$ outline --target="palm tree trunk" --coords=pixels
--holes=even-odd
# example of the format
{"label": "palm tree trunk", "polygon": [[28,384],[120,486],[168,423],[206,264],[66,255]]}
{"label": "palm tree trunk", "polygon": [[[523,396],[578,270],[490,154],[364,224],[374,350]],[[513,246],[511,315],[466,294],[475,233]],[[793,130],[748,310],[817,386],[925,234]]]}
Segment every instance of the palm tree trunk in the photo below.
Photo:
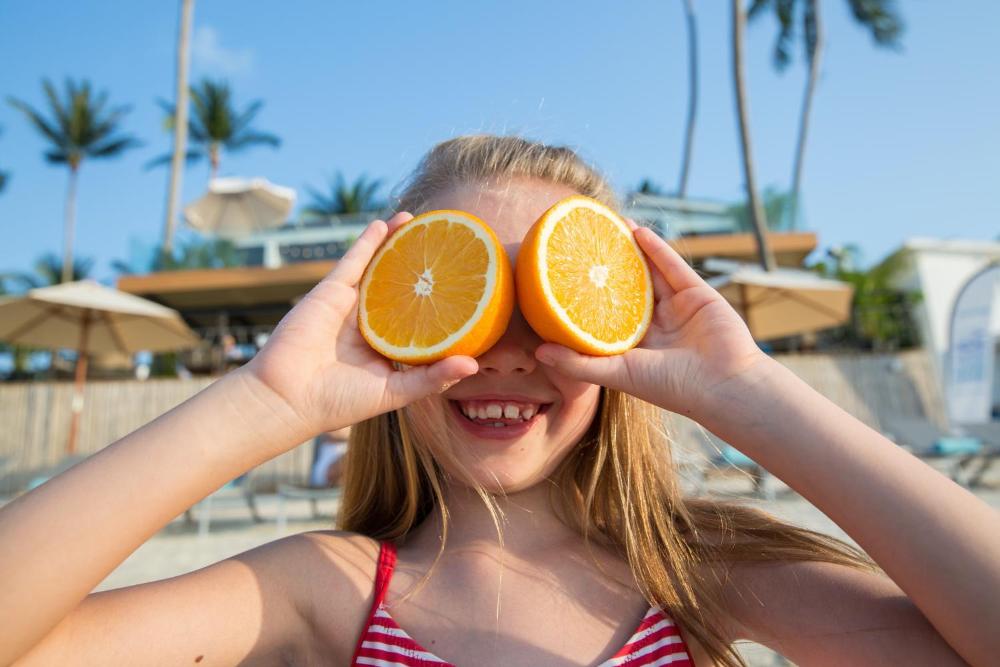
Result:
{"label": "palm tree trunk", "polygon": [[218,144],[213,142],[209,148],[210,174],[210,182],[217,178],[218,171],[220,163],[219,147]]}
{"label": "palm tree trunk", "polygon": [[791,191],[791,203],[792,226],[796,226],[799,210],[799,196],[812,104],[819,73],[824,45],[824,35],[820,12],[820,0],[810,0],[815,23],[815,42],[810,58],[810,66],[803,99],[793,172]]}
{"label": "palm tree trunk", "polygon": [[745,180],[747,193],[749,215],[757,241],[759,258],[762,267],[767,271],[775,269],[775,261],[768,242],[766,216],[757,192],[751,146],[748,103],[744,78],[743,49],[746,16],[742,6],[743,0],[732,0],[732,28],[733,74]]}
{"label": "palm tree trunk", "polygon": [[73,252],[76,210],[76,194],[79,165],[70,165],[70,175],[65,207],[64,230],[64,252],[61,281],[62,283],[73,281]]}
{"label": "palm tree trunk", "polygon": [[683,0],[686,18],[688,44],[689,86],[688,110],[682,164],[677,192],[677,197],[682,200],[686,198],[686,194],[692,154],[698,98],[698,59],[696,18],[694,13],[693,0]]}
{"label": "palm tree trunk", "polygon": [[162,252],[165,256],[172,253],[177,208],[182,181],[185,160],[188,129],[189,95],[188,79],[190,43],[190,30],[192,21],[194,0],[181,0],[181,10],[177,49],[176,91],[174,129],[174,145],[168,191],[168,197]]}

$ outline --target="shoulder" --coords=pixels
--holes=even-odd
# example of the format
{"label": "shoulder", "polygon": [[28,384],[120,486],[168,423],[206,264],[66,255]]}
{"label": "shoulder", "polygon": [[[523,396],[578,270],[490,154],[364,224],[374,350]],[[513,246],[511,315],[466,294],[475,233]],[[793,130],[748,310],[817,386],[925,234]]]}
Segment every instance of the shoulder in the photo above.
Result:
{"label": "shoulder", "polygon": [[831,663],[864,664],[965,665],[905,594],[884,574],[829,563],[797,561],[780,561],[767,563],[738,563],[717,570],[723,581],[723,603],[728,616],[723,623],[731,640],[749,640],[768,646],[799,664]]}
{"label": "shoulder", "polygon": [[282,539],[236,557],[267,562],[275,580],[273,584],[284,589],[295,602],[300,615],[308,625],[307,632],[312,639],[313,651],[338,665],[349,663],[356,641],[362,631],[374,599],[374,583],[380,546],[379,542],[362,535],[340,531],[313,531]]}

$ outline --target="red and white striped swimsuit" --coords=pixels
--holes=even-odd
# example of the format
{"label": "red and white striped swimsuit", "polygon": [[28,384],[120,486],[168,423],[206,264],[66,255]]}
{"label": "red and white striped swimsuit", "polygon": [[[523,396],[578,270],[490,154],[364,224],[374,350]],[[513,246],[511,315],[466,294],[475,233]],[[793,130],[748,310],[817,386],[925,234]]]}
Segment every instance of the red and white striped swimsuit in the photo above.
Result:
{"label": "red and white striped swimsuit", "polygon": [[[395,622],[386,609],[384,601],[396,562],[396,548],[391,542],[382,542],[375,584],[375,598],[366,626],[359,639],[351,664],[381,667],[455,667],[421,647]],[[630,640],[611,658],[598,667],[652,667],[669,664],[673,667],[694,667],[677,626],[659,608],[651,607]]]}

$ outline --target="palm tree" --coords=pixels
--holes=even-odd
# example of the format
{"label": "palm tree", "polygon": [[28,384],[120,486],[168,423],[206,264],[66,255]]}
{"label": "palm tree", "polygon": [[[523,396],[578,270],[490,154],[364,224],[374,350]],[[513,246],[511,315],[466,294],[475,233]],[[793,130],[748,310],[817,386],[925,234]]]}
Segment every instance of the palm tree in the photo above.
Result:
{"label": "palm tree", "polygon": [[181,10],[178,34],[176,82],[176,98],[177,120],[174,126],[174,145],[172,154],[162,249],[167,256],[172,253],[176,214],[183,174],[183,166],[187,140],[188,128],[189,94],[188,78],[190,30],[192,21],[194,0],[181,0]]}
{"label": "palm tree", "polygon": [[[211,166],[210,178],[214,179],[218,172],[222,152],[235,153],[255,145],[280,146],[280,139],[273,134],[257,131],[250,126],[264,104],[261,100],[252,101],[242,112],[237,112],[233,105],[231,91],[227,83],[204,79],[190,90],[191,102],[195,112],[187,124],[192,146],[186,153],[187,162],[193,162],[207,157]],[[167,115],[167,123],[171,128],[175,125],[176,108],[161,99],[159,103]],[[174,155],[166,154],[147,163],[147,168],[170,163]]]}
{"label": "palm tree", "polygon": [[746,93],[743,52],[746,17],[741,0],[732,0],[732,42],[733,76],[741,143],[741,149],[750,220],[757,240],[760,263],[766,271],[772,270],[777,266],[767,238],[767,221],[763,207],[757,192],[750,135],[748,101]]}
{"label": "palm tree", "polygon": [[[791,214],[793,205],[790,193],[781,191],[774,187],[769,186],[764,188],[761,197],[762,205],[768,224],[769,230],[779,230],[791,228],[793,219]],[[737,229],[747,231],[753,231],[750,209],[746,201],[728,206],[727,213],[734,221]]]}
{"label": "palm tree", "polygon": [[302,215],[307,218],[328,220],[338,215],[378,210],[385,206],[384,202],[376,198],[376,193],[382,184],[381,180],[368,181],[364,175],[358,178],[352,185],[348,186],[342,174],[338,172],[335,179],[330,180],[328,194],[307,186],[307,190],[311,198],[310,203],[302,209]]}
{"label": "palm tree", "polygon": [[[35,261],[33,273],[19,272],[0,275],[0,283],[10,282],[19,286],[11,291],[20,292],[31,289],[56,285],[66,281],[63,277],[63,263],[55,253],[48,253],[41,256]],[[94,263],[93,259],[87,258],[74,258],[70,279],[74,281],[84,279],[90,276]]]}
{"label": "palm tree", "polygon": [[697,32],[696,18],[694,13],[693,0],[682,0],[684,5],[688,46],[689,82],[688,108],[683,155],[677,194],[678,199],[685,199],[692,155],[698,98],[698,65]]}
{"label": "palm tree", "polygon": [[[747,14],[752,21],[767,9],[771,9],[780,29],[775,44],[773,57],[775,69],[782,73],[791,62],[791,43],[794,38],[796,18],[801,24],[805,59],[809,69],[802,101],[790,192],[793,204],[792,215],[797,215],[806,146],[813,99],[818,79],[825,41],[825,34],[819,0],[754,0]],[[893,0],[847,0],[856,22],[870,31],[876,44],[883,47],[897,48],[902,31],[902,20],[895,8]]]}
{"label": "palm tree", "polygon": [[664,195],[663,188],[654,181],[648,177],[641,180],[635,192],[639,194],[654,195]]}
{"label": "palm tree", "polygon": [[107,158],[119,156],[128,149],[139,146],[140,142],[133,137],[119,134],[119,124],[130,108],[124,106],[106,109],[108,96],[105,91],[92,96],[90,81],[75,82],[66,80],[64,96],[61,100],[53,84],[47,78],[42,84],[52,118],[47,118],[39,111],[20,100],[8,98],[9,103],[24,114],[35,128],[50,142],[51,146],[45,153],[46,160],[53,164],[64,164],[69,167],[70,173],[65,212],[64,250],[62,279],[65,283],[72,278],[76,192],[79,169],[85,158]]}

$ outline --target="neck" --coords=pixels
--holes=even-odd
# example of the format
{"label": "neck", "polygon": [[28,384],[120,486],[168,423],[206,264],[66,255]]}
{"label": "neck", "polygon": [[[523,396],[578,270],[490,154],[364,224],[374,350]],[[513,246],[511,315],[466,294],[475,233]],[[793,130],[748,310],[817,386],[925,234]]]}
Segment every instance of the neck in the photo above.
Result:
{"label": "neck", "polygon": [[[546,481],[531,488],[511,494],[494,496],[495,502],[500,511],[497,517],[503,537],[504,551],[526,554],[549,548],[568,539],[577,537],[577,533],[563,523],[557,516],[550,503],[550,487]],[[445,503],[449,513],[446,551],[469,548],[500,547],[497,525],[483,500],[472,489],[455,484],[445,488]],[[408,546],[431,549],[435,552],[439,549],[443,532],[440,512],[435,509],[423,524],[413,531],[407,539]]]}

